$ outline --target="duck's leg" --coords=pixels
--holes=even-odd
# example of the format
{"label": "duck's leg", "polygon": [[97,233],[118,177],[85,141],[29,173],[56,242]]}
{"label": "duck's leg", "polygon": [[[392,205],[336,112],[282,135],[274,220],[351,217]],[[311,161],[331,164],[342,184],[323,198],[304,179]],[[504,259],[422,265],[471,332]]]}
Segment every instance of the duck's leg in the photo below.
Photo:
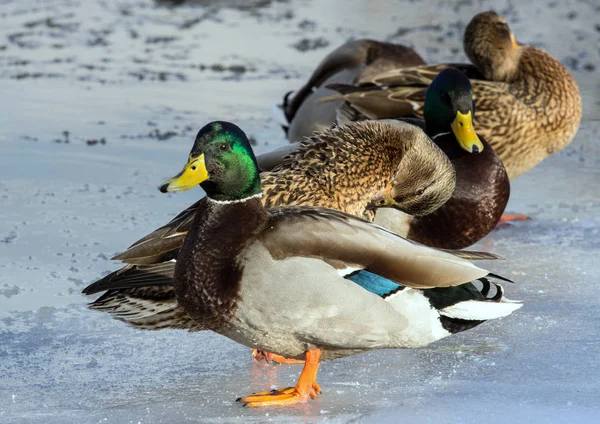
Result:
{"label": "duck's leg", "polygon": [[253,348],[252,353],[252,357],[257,360],[261,360],[263,359],[268,363],[272,362],[283,363],[296,364],[303,363],[306,361],[302,360],[286,358],[282,356],[272,353],[258,350]]}
{"label": "duck's leg", "polygon": [[316,378],[320,361],[321,351],[318,349],[313,349],[305,352],[305,364],[296,386],[269,391],[259,392],[237,400],[245,404],[244,406],[251,407],[274,406],[286,406],[305,402],[310,398],[314,399],[322,391],[316,381]]}

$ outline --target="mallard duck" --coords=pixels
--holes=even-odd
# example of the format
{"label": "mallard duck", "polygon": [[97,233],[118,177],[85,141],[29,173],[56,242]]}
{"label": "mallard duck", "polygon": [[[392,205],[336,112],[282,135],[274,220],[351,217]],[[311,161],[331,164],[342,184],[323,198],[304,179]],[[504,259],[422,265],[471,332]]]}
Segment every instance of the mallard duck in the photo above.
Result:
{"label": "mallard duck", "polygon": [[[470,281],[478,279],[485,281],[486,290],[492,287],[487,278],[495,276],[466,259],[471,253],[435,250],[407,240],[355,216],[326,208],[293,206],[265,208],[258,165],[246,136],[238,127],[226,122],[216,122],[201,131],[191,152],[188,167],[196,167],[194,174],[184,173],[166,183],[165,190],[182,190],[191,186],[190,178],[199,183],[207,194],[201,201],[178,257],[174,277],[174,290],[180,306],[199,325],[249,347],[273,352],[286,357],[306,360],[296,386],[261,392],[240,399],[247,407],[282,406],[305,402],[321,393],[316,377],[320,362],[374,349],[422,347],[465,328],[465,319],[472,323],[508,315],[522,305],[503,298],[501,286],[495,284],[497,295],[489,300]],[[456,292],[462,301],[456,303]]]}
{"label": "mallard duck", "polygon": [[427,90],[423,110],[425,120],[406,119],[413,124],[420,126],[451,160],[456,172],[456,188],[451,198],[442,206],[430,214],[422,216],[412,216],[393,210],[388,212],[383,210],[378,211],[375,222],[398,234],[432,247],[459,249],[470,246],[488,234],[495,228],[502,216],[510,195],[510,185],[508,176],[501,161],[493,149],[482,137],[477,135],[473,127],[475,112],[470,81],[460,70],[449,68],[439,73],[434,79]]}
{"label": "mallard duck", "polygon": [[[578,129],[581,117],[581,98],[576,81],[563,65],[549,54],[535,47],[519,44],[504,18],[490,11],[476,15],[466,28],[463,43],[466,54],[473,64],[442,64],[411,67],[399,59],[397,68],[377,75],[359,79],[350,85],[338,84],[328,86],[341,94],[322,98],[318,101],[345,101],[369,119],[394,118],[413,115],[422,118],[424,97],[427,87],[439,72],[450,67],[455,67],[466,73],[471,80],[477,111],[475,126],[479,134],[486,138],[499,155],[511,180],[533,167],[546,157],[563,149],[574,137]],[[291,116],[294,126],[309,126],[306,122],[302,124],[293,121],[311,119],[308,115]],[[335,58],[329,58],[339,70],[344,68]],[[318,69],[327,69],[327,63],[322,63]]]}
{"label": "mallard duck", "polygon": [[[289,205],[321,206],[340,210],[370,220],[374,218],[374,210],[382,206],[392,206],[403,212],[414,215],[431,213],[449,199],[455,187],[455,173],[447,156],[418,127],[400,122],[369,121],[352,123],[328,130],[297,146],[273,171],[260,173],[263,194],[262,201],[266,207]],[[199,201],[181,213],[169,223],[133,244],[129,249],[113,258],[128,264],[123,268],[114,272],[86,288],[83,293],[107,292],[92,304],[91,308],[106,311],[116,318],[142,329],[176,328],[201,329],[178,305],[172,289],[172,278],[178,253],[197,210],[205,202]],[[200,171],[195,162],[197,158],[190,156],[189,162],[178,178],[161,185],[161,191],[185,190],[195,185]],[[203,145],[210,125],[199,132],[194,145]],[[266,156],[262,168],[272,166],[272,155]],[[281,159],[276,155],[275,163]]]}
{"label": "mallard duck", "polygon": [[[323,103],[318,100],[336,93],[325,86],[332,84],[355,84],[365,79],[369,79],[384,72],[397,68],[400,62],[405,66],[418,66],[426,63],[414,50],[403,45],[377,41],[369,39],[360,39],[347,42],[329,54],[316,68],[307,82],[291,97],[289,91],[284,97],[284,102],[280,107],[283,114],[283,118],[278,119],[286,132],[288,138],[293,141],[301,141],[310,136],[315,132],[330,128],[336,121],[336,109],[343,101]],[[280,111],[276,108],[276,117]]]}
{"label": "mallard duck", "polygon": [[[495,228],[502,216],[510,195],[510,185],[507,173],[499,157],[483,137],[478,136],[473,127],[475,111],[472,95],[472,86],[465,74],[454,68],[448,68],[437,74],[427,89],[423,106],[424,120],[413,118],[405,118],[406,121],[423,129],[450,159],[456,171],[456,188],[450,200],[431,214],[420,216],[409,215],[395,210],[387,211],[382,209],[377,212],[375,222],[398,234],[432,247],[459,249],[470,246],[485,236]],[[347,105],[339,105],[337,123],[346,123],[366,118]],[[379,208],[387,207],[384,199],[380,199]]]}

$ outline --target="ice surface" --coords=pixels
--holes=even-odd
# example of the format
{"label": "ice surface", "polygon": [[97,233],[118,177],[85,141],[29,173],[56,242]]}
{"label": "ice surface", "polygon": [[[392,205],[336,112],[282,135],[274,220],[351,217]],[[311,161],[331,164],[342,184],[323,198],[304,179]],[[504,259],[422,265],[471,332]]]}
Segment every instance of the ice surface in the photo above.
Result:
{"label": "ice surface", "polygon": [[[600,264],[600,178],[599,111],[600,23],[596,1],[509,2],[386,1],[201,1],[171,9],[149,1],[0,0],[0,365],[0,423],[345,422],[515,422],[598,422],[600,414]],[[119,266],[108,259],[191,203],[202,193],[161,195],[155,186],[182,167],[196,131],[211,119],[229,119],[241,125],[256,140],[259,153],[284,143],[281,131],[268,114],[285,92],[298,87],[325,53],[351,37],[369,37],[413,44],[429,62],[465,60],[459,45],[463,27],[475,12],[493,7],[508,18],[520,41],[544,47],[570,67],[579,81],[584,99],[584,120],[574,143],[513,183],[509,211],[528,214],[534,219],[498,229],[476,246],[508,258],[489,267],[518,281],[505,289],[510,298],[523,299],[526,305],[515,314],[418,350],[372,352],[324,364],[318,377],[325,393],[313,402],[283,410],[247,410],[234,402],[236,397],[273,386],[294,384],[299,366],[254,364],[247,349],[213,333],[145,332],[133,330],[101,313],[87,310],[82,287]]]}

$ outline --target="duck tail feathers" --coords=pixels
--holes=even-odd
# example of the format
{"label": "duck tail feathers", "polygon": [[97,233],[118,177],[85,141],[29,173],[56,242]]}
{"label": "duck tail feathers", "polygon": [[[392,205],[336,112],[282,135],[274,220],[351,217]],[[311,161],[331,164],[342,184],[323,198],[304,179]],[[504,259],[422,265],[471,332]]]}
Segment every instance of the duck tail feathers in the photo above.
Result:
{"label": "duck tail feathers", "polygon": [[106,312],[116,319],[124,322],[136,328],[146,330],[155,330],[168,328],[175,329],[187,329],[191,331],[196,331],[201,329],[183,309],[178,306],[172,287],[149,287],[109,291],[89,305],[90,309]]}
{"label": "duck tail feathers", "polygon": [[474,296],[470,299],[466,299],[437,309],[441,317],[450,320],[469,321],[478,324],[487,320],[500,318],[509,315],[523,306],[520,301],[514,301],[505,297],[503,287],[496,283],[490,282],[488,278],[482,278],[472,284],[472,288],[478,292],[480,296]]}

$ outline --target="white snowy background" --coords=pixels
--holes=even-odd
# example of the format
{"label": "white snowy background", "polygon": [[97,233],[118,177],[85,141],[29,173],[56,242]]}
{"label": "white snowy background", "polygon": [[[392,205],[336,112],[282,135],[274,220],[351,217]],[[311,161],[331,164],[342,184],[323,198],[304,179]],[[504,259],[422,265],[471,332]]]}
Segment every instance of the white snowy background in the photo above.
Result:
{"label": "white snowy background", "polygon": [[[596,0],[512,1],[399,0],[197,1],[174,7],[149,0],[0,0],[0,423],[344,422],[470,423],[599,422],[600,412],[600,124],[600,4]],[[294,384],[299,366],[255,363],[248,349],[213,333],[140,332],[85,307],[90,300],[80,293],[83,287],[120,266],[108,259],[203,195],[200,189],[183,194],[161,195],[155,186],[182,167],[197,130],[213,119],[232,120],[255,140],[257,153],[285,144],[282,131],[270,116],[270,109],[288,90],[297,89],[326,53],[351,38],[368,37],[412,45],[430,62],[466,60],[461,47],[462,30],[475,13],[492,8],[507,18],[519,41],[546,49],[570,68],[579,82],[584,101],[584,119],[572,145],[513,182],[509,212],[529,214],[533,219],[496,230],[476,246],[508,258],[487,267],[518,282],[505,288],[509,297],[526,301],[524,307],[510,317],[488,323],[423,349],[372,352],[322,364],[319,379],[325,393],[314,401],[288,409],[243,409],[234,399],[268,387]]]}

